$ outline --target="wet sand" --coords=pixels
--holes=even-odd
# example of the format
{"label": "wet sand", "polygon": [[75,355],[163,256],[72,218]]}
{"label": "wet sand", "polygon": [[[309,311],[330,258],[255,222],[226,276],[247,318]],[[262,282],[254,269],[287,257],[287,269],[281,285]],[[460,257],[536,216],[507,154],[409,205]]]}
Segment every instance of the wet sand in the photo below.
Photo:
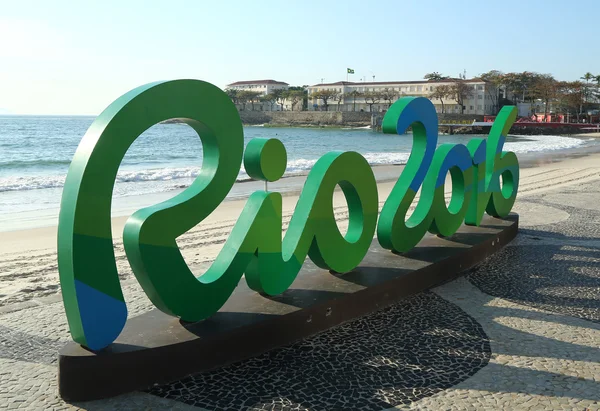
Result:
{"label": "wet sand", "polygon": [[[56,252],[56,238],[57,226],[52,226],[0,233],[0,311],[17,309],[22,304],[35,304],[37,299],[58,298],[59,287]],[[541,157],[519,156],[522,166],[519,193],[521,198],[564,185],[570,185],[600,179],[600,148],[568,150]],[[263,182],[239,183],[244,188],[234,187],[237,196],[223,203],[202,223],[180,237],[178,243],[185,259],[194,272],[200,275],[217,255],[230,232],[246,201],[243,197],[253,191],[263,189]],[[295,176],[269,185],[269,190],[284,191],[283,211],[284,229],[289,221],[298,198],[305,176]],[[123,226],[128,216],[113,217],[112,223],[117,265],[123,281],[135,281],[124,252],[121,239]],[[374,168],[378,184],[380,208],[388,196],[403,166],[380,166]],[[338,190],[334,197],[335,216],[342,231],[347,227],[347,209],[342,192]],[[135,208],[161,201],[177,193],[172,192],[144,198]],[[515,211],[519,209],[518,198]]]}

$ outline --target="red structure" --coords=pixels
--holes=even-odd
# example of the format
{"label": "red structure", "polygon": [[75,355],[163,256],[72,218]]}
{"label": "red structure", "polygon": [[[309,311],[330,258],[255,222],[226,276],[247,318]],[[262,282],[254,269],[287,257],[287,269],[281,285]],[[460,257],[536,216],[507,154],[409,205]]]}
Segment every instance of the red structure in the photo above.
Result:
{"label": "red structure", "polygon": [[[567,122],[564,114],[540,114],[535,114],[529,117],[522,117],[516,120],[515,126],[522,127],[556,128],[565,127],[566,125],[582,129],[596,129],[600,127],[600,124],[588,123],[589,122],[581,123],[577,123]],[[484,122],[493,123],[496,117],[497,116],[484,116]],[[570,116],[571,121],[575,119],[575,116]],[[596,121],[599,121],[596,116]]]}

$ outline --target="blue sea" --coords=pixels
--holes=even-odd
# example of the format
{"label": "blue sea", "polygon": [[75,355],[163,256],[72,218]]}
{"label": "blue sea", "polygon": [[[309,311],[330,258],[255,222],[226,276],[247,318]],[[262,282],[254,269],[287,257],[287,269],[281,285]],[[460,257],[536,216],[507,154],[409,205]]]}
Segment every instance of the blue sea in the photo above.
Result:
{"label": "blue sea", "polygon": [[[64,181],[70,162],[82,137],[95,117],[0,116],[0,231],[55,223]],[[113,195],[115,205],[119,206],[132,202],[135,196],[174,192],[189,185],[197,175],[202,164],[202,148],[199,138],[191,128],[184,124],[158,124],[149,129],[131,146],[120,167]],[[279,138],[288,150],[287,175],[306,173],[320,156],[331,150],[354,151],[361,153],[372,165],[405,164],[410,153],[412,140],[409,136],[391,136],[365,129],[283,128],[258,127],[244,127],[245,143],[254,137]],[[555,136],[529,136],[510,138],[504,149],[520,153],[543,152],[577,147],[589,143],[581,139]],[[438,143],[467,143],[473,136],[441,135]],[[242,167],[238,180],[242,181],[249,179]]]}

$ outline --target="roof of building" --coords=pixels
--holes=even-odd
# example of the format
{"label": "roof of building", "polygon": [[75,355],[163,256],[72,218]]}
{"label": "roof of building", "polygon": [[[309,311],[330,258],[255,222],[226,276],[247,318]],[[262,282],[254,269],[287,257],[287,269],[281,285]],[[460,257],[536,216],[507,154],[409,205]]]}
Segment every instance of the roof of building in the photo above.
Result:
{"label": "roof of building", "polygon": [[343,86],[347,85],[352,86],[368,86],[393,85],[416,84],[425,84],[446,83],[450,82],[463,81],[468,83],[479,82],[483,82],[483,80],[479,78],[475,78],[464,80],[456,78],[449,78],[442,80],[427,80],[405,81],[394,81],[372,82],[355,82],[341,81],[333,83],[320,83],[309,87],[332,86]]}
{"label": "roof of building", "polygon": [[265,84],[280,85],[288,85],[288,83],[277,81],[270,79],[266,80],[262,80],[244,81],[238,81],[227,85],[230,86],[253,85],[259,84],[261,85]]}

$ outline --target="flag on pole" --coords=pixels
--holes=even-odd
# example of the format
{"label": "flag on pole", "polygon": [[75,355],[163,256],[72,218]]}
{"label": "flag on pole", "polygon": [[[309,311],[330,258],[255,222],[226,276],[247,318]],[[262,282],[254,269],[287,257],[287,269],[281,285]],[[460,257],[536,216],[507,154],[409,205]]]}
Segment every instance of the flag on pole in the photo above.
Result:
{"label": "flag on pole", "polygon": [[347,73],[350,74],[354,74],[354,69],[348,68],[347,69]]}

